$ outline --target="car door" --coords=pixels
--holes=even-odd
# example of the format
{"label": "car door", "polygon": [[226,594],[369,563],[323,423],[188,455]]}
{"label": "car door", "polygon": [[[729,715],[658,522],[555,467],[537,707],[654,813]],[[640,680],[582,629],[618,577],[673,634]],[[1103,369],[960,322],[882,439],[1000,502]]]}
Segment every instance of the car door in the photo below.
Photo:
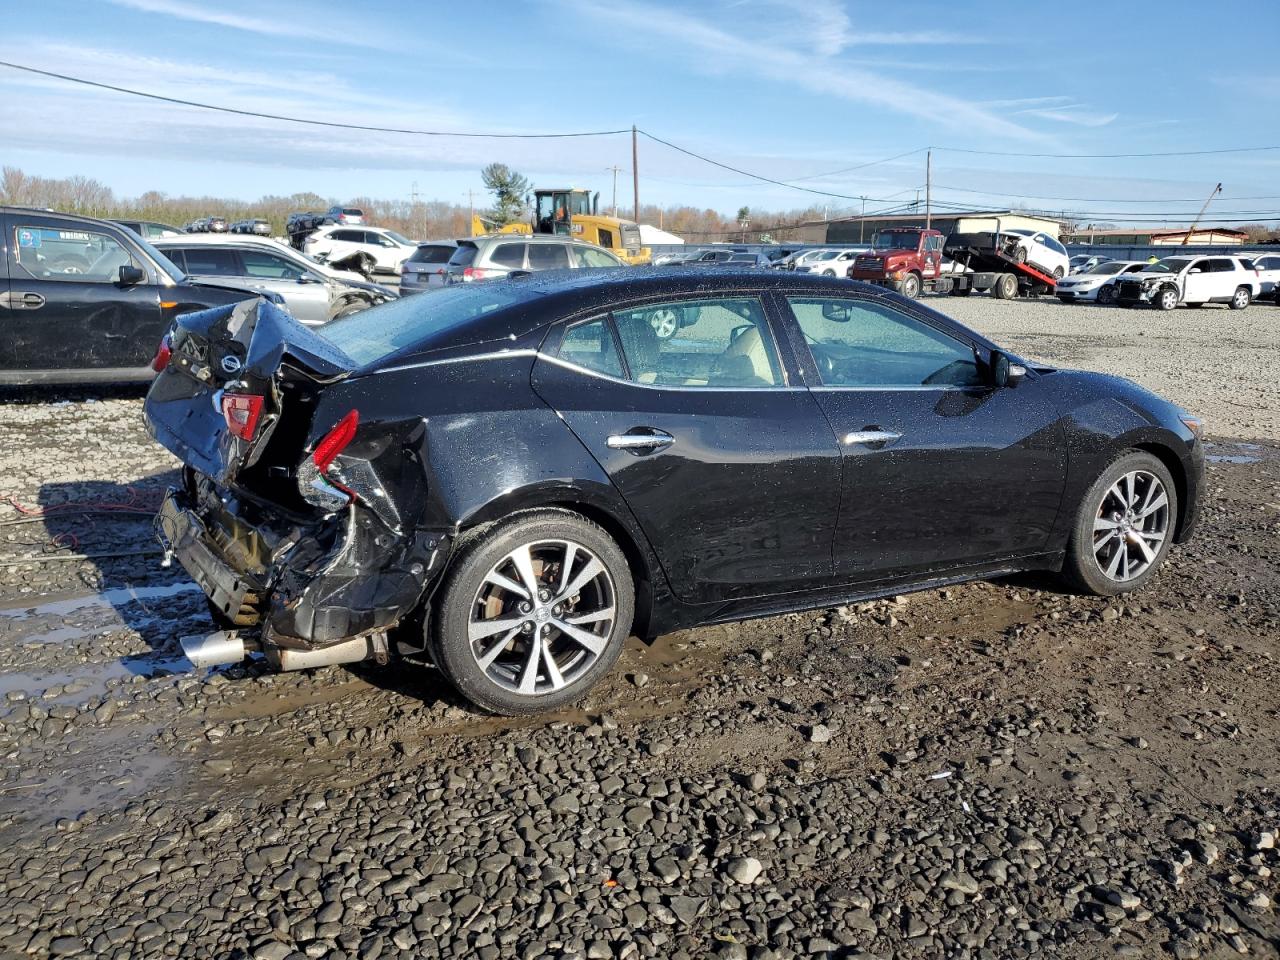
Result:
{"label": "car door", "polygon": [[[618,308],[565,325],[551,333],[532,374],[535,389],[560,416],[607,473],[646,534],[677,598],[688,603],[707,603],[801,589],[830,581],[832,537],[839,501],[840,455],[834,436],[812,394],[797,381],[792,359],[786,367],[760,297],[754,295],[703,293]],[[664,341],[655,333],[650,314],[672,312],[685,316],[688,324]]]}
{"label": "car door", "polygon": [[1214,277],[1209,259],[1201,258],[1192,262],[1184,275],[1184,285],[1183,302],[1194,304],[1206,303],[1221,295],[1216,292],[1221,283],[1221,277]]}
{"label": "car door", "polygon": [[[101,222],[84,223],[34,213],[10,212],[6,225],[7,266],[10,288],[2,308],[6,347],[3,361],[7,369],[24,371],[92,369],[102,371],[138,371],[147,367],[163,329],[159,276],[123,228]],[[121,282],[120,267],[140,270],[141,282]]]}
{"label": "car door", "polygon": [[943,572],[966,564],[983,564],[1044,551],[1060,505],[1066,466],[1058,412],[1041,380],[1032,373],[1011,389],[992,386],[986,373],[989,355],[961,332],[926,314],[874,297],[797,294],[778,295],[795,322],[791,333],[818,402],[841,442],[843,458],[842,494],[835,546],[835,574],[855,582]]}
{"label": "car door", "polygon": [[278,293],[284,300],[291,314],[302,323],[319,324],[328,321],[332,312],[329,286],[319,275],[283,256],[268,250],[239,248],[235,251],[239,260],[240,275],[247,286],[263,292]]}

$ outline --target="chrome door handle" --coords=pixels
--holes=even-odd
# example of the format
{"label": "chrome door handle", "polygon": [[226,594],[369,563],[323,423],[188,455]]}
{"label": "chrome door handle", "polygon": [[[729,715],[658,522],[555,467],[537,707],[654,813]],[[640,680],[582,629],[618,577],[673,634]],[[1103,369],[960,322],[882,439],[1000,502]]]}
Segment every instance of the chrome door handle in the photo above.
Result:
{"label": "chrome door handle", "polygon": [[867,429],[848,433],[844,438],[844,444],[851,445],[893,442],[901,438],[902,434],[878,429]]}
{"label": "chrome door handle", "polygon": [[624,434],[610,435],[606,442],[608,448],[635,452],[650,451],[667,446],[674,442],[674,437],[666,432],[656,430],[651,432],[641,433],[629,432]]}
{"label": "chrome door handle", "polygon": [[38,309],[44,305],[46,301],[44,296],[33,292],[12,291],[7,296],[7,301],[4,305],[12,309]]}

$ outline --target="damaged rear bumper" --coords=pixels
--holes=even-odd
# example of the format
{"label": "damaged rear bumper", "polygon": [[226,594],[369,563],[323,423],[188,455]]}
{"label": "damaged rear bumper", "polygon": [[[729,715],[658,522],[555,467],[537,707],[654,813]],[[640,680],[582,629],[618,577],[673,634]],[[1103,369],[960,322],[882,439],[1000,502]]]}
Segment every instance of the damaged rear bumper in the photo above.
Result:
{"label": "damaged rear bumper", "polygon": [[198,474],[187,490],[169,490],[155,522],[159,539],[231,624],[257,634],[257,643],[278,666],[315,666],[335,659],[314,660],[305,654],[344,645],[342,660],[362,659],[386,651],[385,632],[411,614],[432,590],[447,557],[450,540],[443,532],[413,531],[397,536],[369,511],[354,504],[338,514],[309,523],[295,522],[215,486]]}

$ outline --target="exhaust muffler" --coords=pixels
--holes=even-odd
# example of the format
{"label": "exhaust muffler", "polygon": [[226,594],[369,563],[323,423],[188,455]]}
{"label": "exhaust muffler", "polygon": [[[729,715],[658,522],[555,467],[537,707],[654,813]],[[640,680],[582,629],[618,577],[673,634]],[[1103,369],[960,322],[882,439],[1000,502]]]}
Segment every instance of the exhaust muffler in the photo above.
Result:
{"label": "exhaust muffler", "polygon": [[183,653],[192,664],[198,668],[240,663],[250,651],[258,649],[256,642],[246,641],[237,631],[220,631],[203,635],[190,635],[180,638],[180,643]]}

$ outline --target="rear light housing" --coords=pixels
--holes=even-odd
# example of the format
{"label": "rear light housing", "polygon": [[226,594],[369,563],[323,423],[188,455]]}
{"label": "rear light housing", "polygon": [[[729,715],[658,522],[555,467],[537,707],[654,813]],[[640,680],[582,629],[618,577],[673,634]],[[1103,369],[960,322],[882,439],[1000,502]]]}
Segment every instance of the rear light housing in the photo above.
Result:
{"label": "rear light housing", "polygon": [[490,272],[484,268],[465,267],[462,272],[463,281],[469,281],[486,279]]}
{"label": "rear light housing", "polygon": [[223,392],[221,399],[221,409],[229,432],[241,440],[252,441],[261,415],[264,400],[263,396],[255,395]]}
{"label": "rear light housing", "polygon": [[161,372],[166,368],[172,357],[172,343],[170,334],[166,333],[159,342],[156,352],[151,363],[152,370],[158,373]]}
{"label": "rear light housing", "polygon": [[336,459],[355,437],[359,423],[358,410],[351,410],[317,443],[310,456],[306,458],[298,468],[298,484],[301,495],[309,503],[331,513],[340,509],[352,501],[354,493],[331,474]]}

